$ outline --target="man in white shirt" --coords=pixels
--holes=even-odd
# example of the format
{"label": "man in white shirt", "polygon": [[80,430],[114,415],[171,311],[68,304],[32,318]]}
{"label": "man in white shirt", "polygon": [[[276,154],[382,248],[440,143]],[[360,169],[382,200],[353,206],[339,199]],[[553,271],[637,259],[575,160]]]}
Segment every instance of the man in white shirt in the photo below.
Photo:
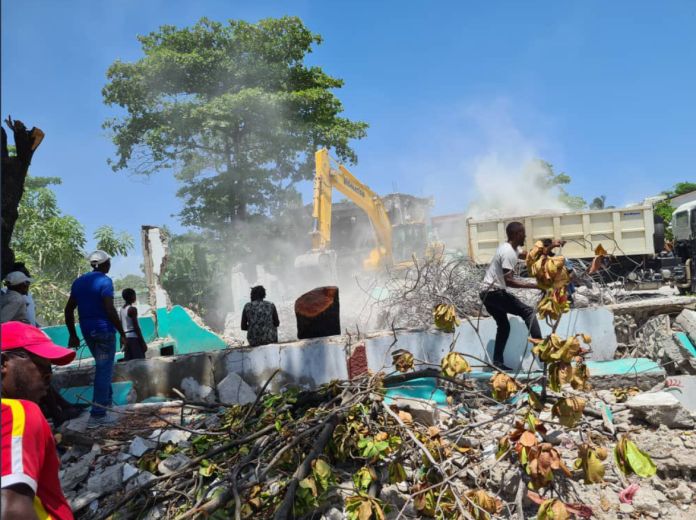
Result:
{"label": "man in white shirt", "polygon": [[511,293],[507,291],[507,287],[539,290],[537,284],[523,281],[515,276],[514,269],[519,259],[526,257],[526,252],[517,250],[524,244],[526,237],[524,225],[519,222],[511,222],[506,229],[508,241],[499,246],[488,268],[483,281],[480,296],[487,311],[494,319],[497,325],[493,362],[495,366],[503,370],[512,370],[504,364],[504,351],[510,332],[510,325],[507,315],[512,314],[520,317],[525,321],[531,338],[541,339],[541,331],[535,314],[535,309],[524,303]]}

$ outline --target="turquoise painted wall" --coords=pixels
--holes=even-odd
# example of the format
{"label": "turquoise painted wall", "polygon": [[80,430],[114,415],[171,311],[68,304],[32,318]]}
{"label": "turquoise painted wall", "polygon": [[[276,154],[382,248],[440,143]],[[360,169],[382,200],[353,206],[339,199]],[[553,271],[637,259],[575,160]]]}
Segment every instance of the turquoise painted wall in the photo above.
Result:
{"label": "turquoise painted wall", "polygon": [[[227,344],[215,334],[199,326],[181,306],[175,306],[169,312],[164,308],[157,310],[159,334],[156,333],[154,320],[150,317],[139,318],[139,322],[145,338],[148,343],[158,338],[171,338],[175,345],[174,354],[184,354],[229,348]],[[66,326],[57,326],[42,329],[56,344],[67,347],[69,336]],[[76,360],[91,360],[91,354],[86,346],[78,348]],[[78,324],[76,328],[80,341],[84,341]],[[117,350],[116,357],[117,361],[123,357],[123,352]]]}
{"label": "turquoise painted wall", "polygon": [[[57,345],[68,347],[69,334],[66,326],[55,326],[53,327],[47,327],[42,329],[51,339]],[[138,319],[145,340],[149,343],[157,338],[154,321],[151,317],[144,317]],[[91,358],[91,354],[86,346],[82,346],[77,351],[76,360]],[[79,325],[76,325],[76,330],[82,344],[84,345],[83,337]],[[123,352],[117,352],[116,360],[123,358]],[[119,339],[117,333],[117,343]]]}
{"label": "turquoise painted wall", "polygon": [[177,354],[186,354],[196,352],[225,349],[229,346],[219,337],[215,334],[199,326],[181,306],[174,306],[170,312],[159,314],[166,309],[158,309],[158,321],[162,315],[167,316],[162,321],[166,322],[168,334],[176,343],[175,350]]}

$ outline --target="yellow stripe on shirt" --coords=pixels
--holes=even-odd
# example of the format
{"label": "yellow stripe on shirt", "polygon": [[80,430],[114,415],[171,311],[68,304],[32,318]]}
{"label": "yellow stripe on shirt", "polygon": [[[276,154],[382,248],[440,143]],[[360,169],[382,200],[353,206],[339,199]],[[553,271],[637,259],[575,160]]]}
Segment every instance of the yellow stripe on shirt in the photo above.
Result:
{"label": "yellow stripe on shirt", "polygon": [[35,495],[34,497],[33,506],[39,520],[52,520],[52,517],[48,514],[43,505],[40,499]]}
{"label": "yellow stripe on shirt", "polygon": [[2,404],[9,406],[12,412],[13,422],[12,437],[22,437],[25,426],[25,413],[23,405],[18,400],[12,399],[1,399]]}

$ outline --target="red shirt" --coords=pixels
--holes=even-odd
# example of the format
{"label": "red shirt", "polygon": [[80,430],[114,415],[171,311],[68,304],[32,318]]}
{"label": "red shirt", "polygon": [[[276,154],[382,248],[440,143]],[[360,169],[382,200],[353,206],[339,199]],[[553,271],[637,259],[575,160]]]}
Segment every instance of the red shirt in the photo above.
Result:
{"label": "red shirt", "polygon": [[1,403],[1,485],[2,489],[19,484],[25,484],[35,492],[34,508],[39,519],[70,520],[74,518],[70,507],[62,492],[60,481],[58,475],[60,464],[51,430],[38,405],[28,401],[2,398]]}

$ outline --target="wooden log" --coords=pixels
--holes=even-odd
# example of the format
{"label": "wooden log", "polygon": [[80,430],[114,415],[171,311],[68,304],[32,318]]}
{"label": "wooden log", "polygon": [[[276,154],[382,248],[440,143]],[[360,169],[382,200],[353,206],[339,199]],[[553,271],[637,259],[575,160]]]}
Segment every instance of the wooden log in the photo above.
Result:
{"label": "wooden log", "polygon": [[297,322],[297,331],[298,339],[315,338],[341,334],[340,323],[339,294],[338,287],[331,286],[317,288],[302,295],[295,301],[295,310]]}

